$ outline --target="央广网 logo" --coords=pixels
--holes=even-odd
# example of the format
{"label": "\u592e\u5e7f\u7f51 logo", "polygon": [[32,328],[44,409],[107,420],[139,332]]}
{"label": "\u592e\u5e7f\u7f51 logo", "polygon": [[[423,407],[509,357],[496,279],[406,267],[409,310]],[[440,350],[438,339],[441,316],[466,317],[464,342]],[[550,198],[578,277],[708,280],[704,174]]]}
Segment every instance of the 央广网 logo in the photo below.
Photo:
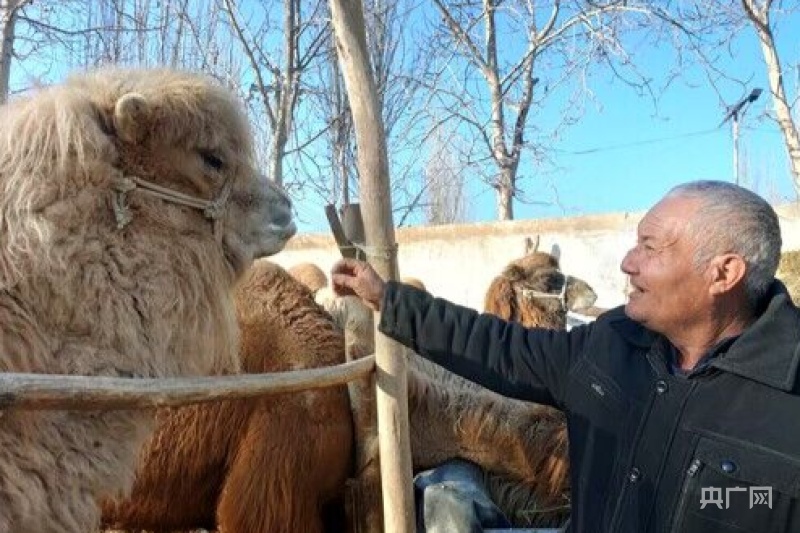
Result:
{"label": "\u592e\u5e7f\u7f51 logo", "polygon": [[725,488],[724,497],[723,501],[723,489],[718,487],[701,487],[700,509],[704,509],[708,505],[714,505],[721,509],[726,509],[730,508],[731,494],[737,492],[742,492],[749,493],[749,508],[751,509],[757,505],[765,505],[772,510],[772,487],[767,486],[753,487],[731,487]]}

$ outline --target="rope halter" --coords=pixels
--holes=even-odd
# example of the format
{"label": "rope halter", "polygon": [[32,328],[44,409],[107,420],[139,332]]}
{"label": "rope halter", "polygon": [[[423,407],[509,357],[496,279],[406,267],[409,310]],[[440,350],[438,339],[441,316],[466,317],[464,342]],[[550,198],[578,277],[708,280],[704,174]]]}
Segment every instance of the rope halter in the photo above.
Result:
{"label": "rope halter", "polygon": [[202,199],[161,186],[136,176],[123,176],[113,178],[113,190],[112,205],[118,229],[122,229],[132,221],[133,217],[128,204],[127,195],[131,192],[136,191],[147,194],[166,201],[200,210],[214,225],[214,233],[219,240],[221,237],[220,222],[230,195],[233,182],[229,175],[223,184],[217,197],[211,200]]}
{"label": "rope halter", "polygon": [[523,298],[528,299],[558,299],[562,309],[567,309],[566,296],[567,287],[570,276],[561,274],[563,275],[563,283],[559,292],[557,293],[551,293],[539,291],[532,289],[523,288],[519,290]]}

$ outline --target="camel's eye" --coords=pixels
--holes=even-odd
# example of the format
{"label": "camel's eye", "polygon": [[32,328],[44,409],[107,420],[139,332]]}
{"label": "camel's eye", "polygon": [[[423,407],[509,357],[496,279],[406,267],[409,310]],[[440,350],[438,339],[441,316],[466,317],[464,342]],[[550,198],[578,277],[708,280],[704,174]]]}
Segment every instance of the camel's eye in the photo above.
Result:
{"label": "camel's eye", "polygon": [[205,164],[216,171],[220,171],[224,165],[222,159],[212,152],[205,150],[200,150],[199,152]]}

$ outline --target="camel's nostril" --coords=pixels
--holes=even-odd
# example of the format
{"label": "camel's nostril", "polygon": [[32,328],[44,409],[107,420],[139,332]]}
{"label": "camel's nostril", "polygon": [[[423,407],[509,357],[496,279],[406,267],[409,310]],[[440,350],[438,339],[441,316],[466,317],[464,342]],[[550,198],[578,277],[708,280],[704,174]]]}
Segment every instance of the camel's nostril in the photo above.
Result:
{"label": "camel's nostril", "polygon": [[281,228],[285,228],[291,225],[293,226],[292,218],[292,212],[290,207],[285,207],[281,206],[282,208],[275,211],[271,216],[270,225]]}

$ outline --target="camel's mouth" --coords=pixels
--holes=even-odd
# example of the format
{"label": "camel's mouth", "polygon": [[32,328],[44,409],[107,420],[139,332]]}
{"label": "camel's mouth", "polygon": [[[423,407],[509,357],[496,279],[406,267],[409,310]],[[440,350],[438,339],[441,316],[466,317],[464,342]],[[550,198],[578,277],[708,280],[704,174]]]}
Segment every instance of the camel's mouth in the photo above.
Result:
{"label": "camel's mouth", "polygon": [[225,259],[236,273],[244,272],[253,261],[272,256],[282,251],[287,243],[297,232],[295,222],[291,221],[285,225],[279,226],[272,224],[260,231],[251,234],[246,237],[235,234],[227,234],[224,239],[222,248]]}
{"label": "camel's mouth", "polygon": [[272,256],[283,250],[286,244],[297,232],[297,226],[294,219],[291,200],[279,186],[274,185],[265,191],[265,196],[262,206],[262,210],[266,210],[266,216],[258,226],[251,238],[253,245],[251,251],[254,259]]}
{"label": "camel's mouth", "polygon": [[271,224],[267,227],[267,232],[270,237],[263,242],[259,247],[254,250],[254,259],[265,258],[276,254],[283,250],[288,241],[297,233],[297,227],[294,221],[290,220],[289,222],[283,225]]}
{"label": "camel's mouth", "polygon": [[597,294],[587,294],[585,295],[581,295],[576,298],[574,302],[569,302],[568,310],[572,311],[576,311],[578,309],[586,308],[590,307],[594,305],[597,299]]}

